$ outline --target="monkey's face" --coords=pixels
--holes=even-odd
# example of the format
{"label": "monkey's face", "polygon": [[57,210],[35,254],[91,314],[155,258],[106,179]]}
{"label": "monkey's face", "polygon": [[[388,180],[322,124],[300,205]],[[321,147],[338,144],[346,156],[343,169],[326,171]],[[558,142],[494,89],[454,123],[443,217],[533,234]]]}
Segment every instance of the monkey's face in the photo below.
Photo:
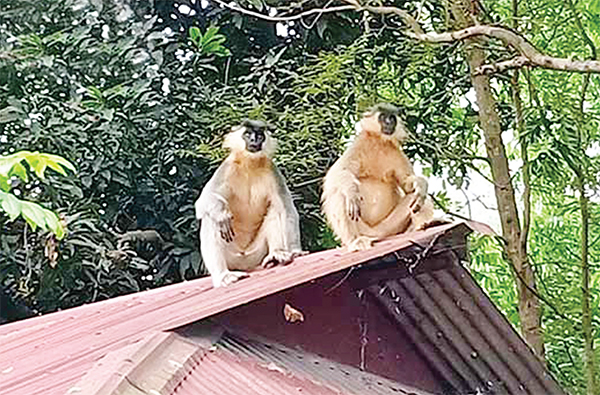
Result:
{"label": "monkey's face", "polygon": [[226,136],[224,143],[224,147],[229,149],[234,152],[241,153],[255,157],[264,156],[271,157],[276,148],[276,140],[270,134],[270,126],[264,122],[253,120],[247,120],[240,125],[233,128],[231,132]]}
{"label": "monkey's face", "polygon": [[248,121],[244,123],[245,129],[242,135],[242,137],[245,142],[246,150],[252,153],[256,153],[261,151],[266,140],[266,126],[264,123],[257,121]]}
{"label": "monkey's face", "polygon": [[392,105],[385,103],[375,106],[366,113],[360,122],[361,130],[365,130],[389,136],[400,140],[405,137],[405,133],[402,121],[401,121],[398,108]]}
{"label": "monkey's face", "polygon": [[382,133],[388,135],[392,135],[396,131],[396,127],[398,123],[397,119],[397,115],[392,113],[386,112],[379,112],[377,118],[381,128]]}

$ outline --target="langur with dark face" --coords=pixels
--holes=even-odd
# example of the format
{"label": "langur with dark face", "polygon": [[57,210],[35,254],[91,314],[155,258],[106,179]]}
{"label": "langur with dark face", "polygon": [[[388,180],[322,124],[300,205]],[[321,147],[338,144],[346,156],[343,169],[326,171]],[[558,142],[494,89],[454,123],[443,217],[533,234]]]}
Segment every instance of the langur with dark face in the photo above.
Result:
{"label": "langur with dark face", "polygon": [[323,184],[322,208],[329,224],[336,235],[347,248],[352,251],[368,249],[374,240],[408,231],[421,229],[433,218],[433,203],[427,196],[427,180],[416,176],[412,166],[402,149],[402,142],[406,139],[407,134],[397,108],[388,104],[379,104],[366,113],[356,125],[358,135],[353,143],[334,164],[327,173]]}
{"label": "langur with dark face", "polygon": [[200,234],[201,252],[204,263],[210,274],[215,287],[225,286],[249,275],[246,273],[260,266],[267,267],[271,265],[286,264],[302,253],[300,240],[299,219],[289,191],[281,174],[271,160],[276,143],[264,122],[250,120],[235,128],[225,137],[224,147],[230,149],[230,154],[216,171],[204,188],[195,204],[196,216],[201,221]]}

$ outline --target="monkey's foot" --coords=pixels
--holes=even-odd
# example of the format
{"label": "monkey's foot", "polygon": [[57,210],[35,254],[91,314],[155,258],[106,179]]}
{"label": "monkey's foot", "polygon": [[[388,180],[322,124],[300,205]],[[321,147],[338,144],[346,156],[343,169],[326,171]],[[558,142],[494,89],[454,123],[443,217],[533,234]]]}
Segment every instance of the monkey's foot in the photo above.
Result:
{"label": "monkey's foot", "polygon": [[271,252],[263,259],[262,263],[262,267],[267,268],[278,265],[286,265],[292,262],[295,257],[305,254],[301,251],[291,251],[276,250]]}
{"label": "monkey's foot", "polygon": [[348,251],[352,252],[355,251],[361,251],[366,250],[372,247],[372,246],[374,239],[371,238],[366,236],[359,236],[348,244],[347,247]]}
{"label": "monkey's foot", "polygon": [[248,273],[240,271],[227,271],[221,274],[219,279],[214,285],[215,288],[219,287],[223,287],[227,286],[244,278],[249,277]]}
{"label": "monkey's foot", "polygon": [[294,258],[302,256],[309,254],[309,251],[298,250],[294,250],[293,252],[292,250],[293,258]]}

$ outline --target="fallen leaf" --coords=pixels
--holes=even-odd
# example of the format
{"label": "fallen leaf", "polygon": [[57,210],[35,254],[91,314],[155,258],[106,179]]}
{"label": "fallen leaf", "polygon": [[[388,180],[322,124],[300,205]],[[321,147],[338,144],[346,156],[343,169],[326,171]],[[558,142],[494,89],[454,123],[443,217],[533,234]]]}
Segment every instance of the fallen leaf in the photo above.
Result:
{"label": "fallen leaf", "polygon": [[288,304],[286,303],[283,310],[284,316],[286,320],[287,321],[293,323],[297,321],[299,321],[303,322],[304,320],[304,316],[302,312],[294,308]]}

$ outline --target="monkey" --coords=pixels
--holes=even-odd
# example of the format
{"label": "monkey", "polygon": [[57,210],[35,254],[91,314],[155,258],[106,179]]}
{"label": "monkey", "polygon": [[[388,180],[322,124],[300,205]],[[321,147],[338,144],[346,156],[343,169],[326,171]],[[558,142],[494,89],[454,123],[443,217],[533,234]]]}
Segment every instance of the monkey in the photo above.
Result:
{"label": "monkey", "polygon": [[118,236],[117,241],[117,249],[113,250],[107,251],[107,257],[111,259],[117,268],[123,269],[129,265],[133,257],[138,257],[150,263],[157,259],[161,259],[165,252],[173,248],[173,244],[165,241],[161,235],[155,229],[148,229],[144,230],[136,230],[128,231]]}
{"label": "monkey", "polygon": [[412,165],[403,151],[402,144],[407,137],[406,129],[399,115],[399,109],[392,105],[384,103],[375,106],[364,114],[361,120],[356,123],[357,138],[333,165],[324,178],[322,198],[322,210],[330,226],[343,245],[351,251],[363,250],[369,248],[375,240],[401,233],[424,228],[433,216],[433,202],[427,195],[428,184],[426,179],[415,175]]}
{"label": "monkey", "polygon": [[140,257],[145,260],[149,261],[155,257],[159,252],[163,251],[164,247],[167,245],[160,234],[155,229],[148,229],[146,230],[135,230],[126,232],[119,236],[117,243],[117,250],[122,251],[132,251],[133,254]]}
{"label": "monkey", "polygon": [[270,135],[270,126],[264,122],[255,120],[246,120],[239,126],[232,128],[225,138],[223,147],[230,150],[229,155],[222,163],[202,190],[199,198],[195,203],[196,216],[200,221],[200,250],[205,265],[211,276],[214,287],[226,286],[240,279],[248,276],[248,272],[260,266],[265,267],[288,264],[296,257],[305,253],[301,249],[299,218],[288,188],[282,175],[271,159],[276,149],[276,139]]}

